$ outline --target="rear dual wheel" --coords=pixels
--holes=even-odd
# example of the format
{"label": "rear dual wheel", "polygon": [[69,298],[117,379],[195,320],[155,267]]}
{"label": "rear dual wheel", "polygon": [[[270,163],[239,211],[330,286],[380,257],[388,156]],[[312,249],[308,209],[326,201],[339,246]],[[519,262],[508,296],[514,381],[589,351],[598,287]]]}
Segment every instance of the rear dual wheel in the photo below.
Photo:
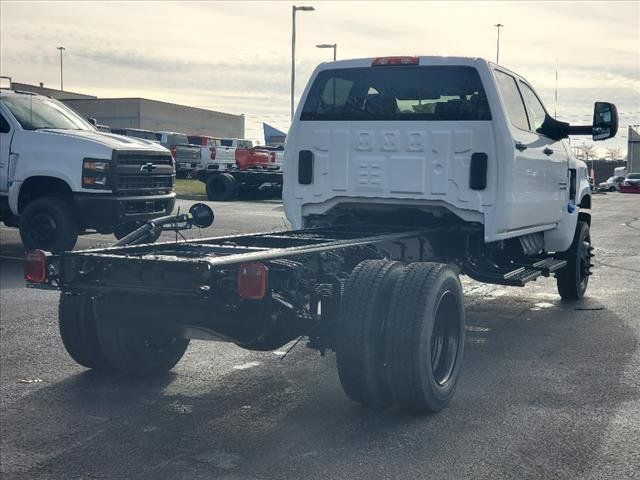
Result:
{"label": "rear dual wheel", "polygon": [[396,262],[367,260],[359,264],[351,275],[347,283],[337,330],[336,352],[339,376],[345,392],[353,400],[371,408],[385,408],[395,403],[403,409],[421,412],[438,412],[450,402],[460,375],[464,342],[464,314],[462,289],[456,273],[447,265],[436,263],[416,263],[405,266]]}
{"label": "rear dual wheel", "polygon": [[228,201],[233,199],[237,196],[238,190],[238,185],[236,179],[231,175],[227,173],[220,173],[210,176],[206,183],[206,190],[208,199],[212,201]]}
{"label": "rear dual wheel", "polygon": [[59,325],[61,337],[66,350],[73,360],[85,367],[99,371],[120,371],[142,376],[152,376],[167,372],[180,360],[189,344],[189,340],[163,335],[152,336],[138,329],[120,325],[115,322],[97,318],[94,312],[92,298],[88,295],[75,295],[62,293],[59,306]]}

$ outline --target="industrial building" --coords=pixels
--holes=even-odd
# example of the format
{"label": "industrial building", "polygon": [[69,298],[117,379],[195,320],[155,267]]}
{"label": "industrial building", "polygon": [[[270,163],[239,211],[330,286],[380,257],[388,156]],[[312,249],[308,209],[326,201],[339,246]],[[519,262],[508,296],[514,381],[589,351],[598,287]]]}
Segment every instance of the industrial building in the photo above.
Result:
{"label": "industrial building", "polygon": [[28,91],[52,97],[61,101],[78,112],[81,116],[95,118],[98,124],[108,126],[112,128],[134,128],[155,131],[172,131],[184,133],[190,135],[206,135],[214,137],[245,138],[245,120],[244,116],[142,98],[99,98],[89,95],[52,89],[41,86],[12,82],[11,87],[16,90]]}

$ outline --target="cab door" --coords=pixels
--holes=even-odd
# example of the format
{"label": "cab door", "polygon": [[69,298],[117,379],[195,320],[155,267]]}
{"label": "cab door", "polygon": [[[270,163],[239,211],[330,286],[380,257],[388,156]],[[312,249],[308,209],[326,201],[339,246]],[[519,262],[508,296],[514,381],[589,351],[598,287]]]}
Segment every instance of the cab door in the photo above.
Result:
{"label": "cab door", "polygon": [[554,140],[538,132],[547,116],[547,112],[539,98],[531,86],[520,78],[518,83],[526,108],[531,132],[534,136],[534,141],[530,147],[536,157],[540,158],[543,169],[544,185],[546,202],[543,207],[546,216],[550,222],[560,221],[562,213],[569,198],[568,156],[561,140]]}
{"label": "cab door", "polygon": [[[511,73],[495,67],[494,73],[509,122],[509,127],[513,143],[513,157],[504,159],[505,162],[514,162],[509,167],[510,175],[504,180],[507,184],[502,186],[507,193],[506,230],[515,230],[554,224],[560,219],[563,203],[561,199],[567,188],[567,159],[561,143],[551,140],[536,132],[536,120],[526,105],[523,93],[525,83]],[[563,159],[564,179],[560,179],[559,165],[557,159]],[[544,113],[544,107],[540,106]]]}

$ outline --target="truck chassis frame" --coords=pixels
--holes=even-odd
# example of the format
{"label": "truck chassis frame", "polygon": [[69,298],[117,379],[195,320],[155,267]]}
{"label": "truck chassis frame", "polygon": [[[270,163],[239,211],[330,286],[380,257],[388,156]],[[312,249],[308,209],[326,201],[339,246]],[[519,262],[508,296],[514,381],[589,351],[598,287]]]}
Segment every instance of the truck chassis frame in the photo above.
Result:
{"label": "truck chassis frame", "polygon": [[[419,229],[400,226],[372,225],[340,226],[208,238],[197,240],[113,247],[65,253],[49,260],[49,282],[68,294],[83,294],[92,296],[97,315],[130,325],[159,328],[180,337],[230,341],[249,349],[270,350],[278,348],[297,337],[309,336],[308,346],[322,351],[335,346],[334,328],[347,277],[362,260],[390,258],[406,262],[433,261],[450,264],[459,272],[486,283],[520,286],[542,275],[547,276],[566,265],[565,260],[548,257],[498,264],[483,252],[473,252],[474,237],[482,234],[481,225],[441,225]],[[261,268],[265,277],[263,291],[253,296],[242,293],[243,276],[240,272],[248,266]]]}

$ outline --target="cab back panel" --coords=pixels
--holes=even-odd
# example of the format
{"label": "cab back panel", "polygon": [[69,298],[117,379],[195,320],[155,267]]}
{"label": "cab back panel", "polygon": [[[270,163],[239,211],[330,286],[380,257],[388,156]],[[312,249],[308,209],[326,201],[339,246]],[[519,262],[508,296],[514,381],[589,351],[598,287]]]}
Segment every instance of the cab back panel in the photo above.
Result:
{"label": "cab back panel", "polygon": [[[288,216],[295,225],[303,204],[324,202],[334,197],[397,198],[400,204],[403,199],[440,200],[460,208],[484,212],[495,203],[497,161],[491,122],[332,122],[331,128],[324,122],[304,122],[299,125],[296,132],[295,150],[287,150],[285,174],[285,195]],[[470,166],[473,153],[487,154],[487,167],[486,188],[479,190],[470,189]],[[298,175],[300,151],[308,150],[313,153],[313,174],[311,184],[300,184]],[[292,193],[293,198],[287,198]]]}
{"label": "cab back panel", "polygon": [[[359,64],[346,68],[320,69],[310,83],[287,140],[284,194],[287,215],[295,226],[302,227],[302,210],[305,205],[324,203],[335,198],[349,198],[396,199],[400,205],[408,199],[442,204],[483,213],[495,204],[497,169],[496,150],[491,112],[479,73],[474,64],[462,65],[411,65],[375,67]],[[486,158],[486,185],[480,189],[470,187],[471,162],[474,155]],[[310,157],[312,173],[308,171]]]}

